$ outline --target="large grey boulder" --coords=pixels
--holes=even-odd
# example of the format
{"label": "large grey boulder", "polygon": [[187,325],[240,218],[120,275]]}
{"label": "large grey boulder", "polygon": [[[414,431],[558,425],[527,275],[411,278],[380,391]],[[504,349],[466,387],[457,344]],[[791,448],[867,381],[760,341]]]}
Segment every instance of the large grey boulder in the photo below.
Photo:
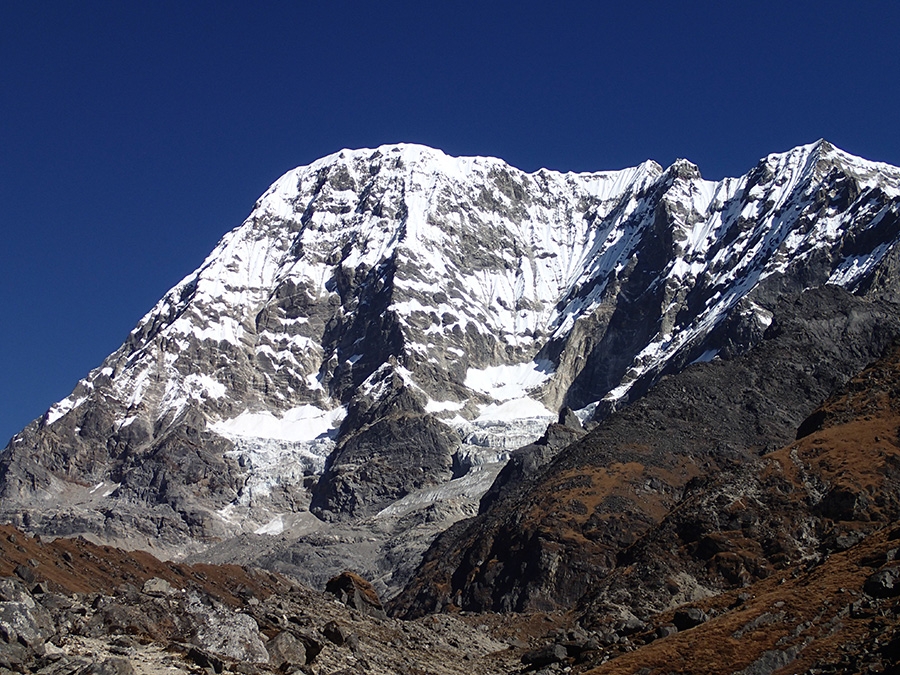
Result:
{"label": "large grey boulder", "polygon": [[307,653],[304,643],[288,631],[282,631],[266,643],[266,647],[271,665],[276,668],[281,669],[306,665],[307,661]]}
{"label": "large grey boulder", "polygon": [[866,579],[863,589],[868,595],[878,598],[885,598],[894,597],[900,595],[900,566],[888,566],[876,572]]}
{"label": "large grey boulder", "polygon": [[186,611],[193,618],[194,627],[192,642],[203,650],[225,658],[251,663],[269,663],[269,654],[259,632],[259,628],[255,620],[247,614],[209,605],[203,602],[199,596],[191,595],[185,607]]}

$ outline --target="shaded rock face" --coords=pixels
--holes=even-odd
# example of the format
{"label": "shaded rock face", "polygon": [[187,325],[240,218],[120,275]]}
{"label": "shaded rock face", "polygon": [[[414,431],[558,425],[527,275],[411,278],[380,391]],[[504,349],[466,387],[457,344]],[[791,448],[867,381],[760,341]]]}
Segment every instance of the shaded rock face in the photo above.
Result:
{"label": "shaded rock face", "polygon": [[329,457],[313,494],[311,510],[324,518],[333,518],[340,514],[355,516],[373,513],[415,490],[446,483],[452,476],[452,459],[461,442],[455,430],[425,412],[421,398],[408,390],[396,374],[383,369],[384,379],[375,379],[373,384],[383,389],[378,399],[361,398],[353,402],[343,423],[339,443]]}
{"label": "shaded rock face", "polygon": [[430,416],[401,415],[382,419],[344,440],[330,457],[312,502],[313,513],[355,515],[376,511],[417,489],[440,484],[450,480],[452,473],[452,456],[459,444],[458,436],[453,430]]}
{"label": "shaded rock face", "polygon": [[[806,292],[779,307],[761,345],[742,357],[699,364],[662,380],[647,396],[612,417],[523,481],[518,489],[505,492],[478,517],[444,533],[428,552],[414,580],[392,604],[393,611],[408,616],[443,608],[490,611],[521,611],[568,607],[611,583],[617,589],[598,593],[611,604],[630,607],[638,614],[666,607],[680,591],[690,598],[691,588],[665,583],[669,561],[671,576],[688,570],[701,588],[721,588],[766,576],[780,557],[794,561],[814,554],[829,537],[825,524],[817,530],[810,523],[852,515],[853,509],[820,511],[835,489],[857,497],[838,501],[862,505],[866,489],[831,479],[809,477],[805,494],[773,477],[774,487],[764,489],[760,482],[773,471],[767,453],[795,440],[797,427],[834,391],[889,348],[900,335],[900,313],[893,303],[858,299],[834,287]],[[732,526],[755,532],[756,545],[736,543],[716,533]],[[682,546],[712,571],[714,583],[670,551]],[[894,502],[888,482],[883,488],[879,519],[891,517]],[[655,572],[642,583],[635,580],[642,565]],[[756,494],[766,494],[770,502],[753,503]],[[787,520],[771,522],[769,508]],[[892,460],[880,460],[888,477]],[[801,460],[787,460],[788,466],[807,465]],[[662,537],[660,526],[677,533]]]}
{"label": "shaded rock face", "polygon": [[563,449],[579,440],[586,433],[580,421],[569,408],[563,408],[557,423],[549,425],[544,435],[534,443],[518,449],[511,455],[510,459],[499,473],[489,489],[482,497],[479,503],[479,512],[483,513],[499,500],[504,493],[509,493],[519,489],[528,477],[534,474],[554,457]]}
{"label": "shaded rock face", "polygon": [[875,573],[866,580],[863,589],[869,595],[878,598],[888,598],[900,595],[900,567],[893,566],[882,569]]}
{"label": "shaded rock face", "polygon": [[370,583],[353,572],[346,571],[331,579],[326,585],[325,590],[338,598],[342,603],[367,615],[385,619],[385,613],[380,598]]}
{"label": "shaded rock face", "polygon": [[[330,525],[387,516],[390,526],[373,525],[387,539],[364,570],[381,574],[400,550],[416,558],[439,527],[434,526],[415,541],[416,525],[441,518],[441,528],[470,513],[511,452],[535,442],[564,405],[596,423],[645,394],[655,382],[696,362],[736,357],[764,341],[781,301],[811,287],[838,286],[866,298],[895,298],[896,241],[900,233],[900,169],[851,157],[823,141],[766,157],[744,177],[704,182],[697,168],[682,159],[665,170],[653,161],[622,171],[573,174],[539,171],[529,175],[492,158],[452,158],[422,146],[402,145],[341,152],[287,173],[258,200],[246,221],[224,237],[200,268],[180,282],[139,322],[126,341],[64,399],[14,438],[0,456],[0,517],[36,532],[95,535],[105,541],[182,557],[240,537],[300,532],[272,558],[294,561],[312,554],[308,508]],[[502,479],[511,492],[571,439],[558,427],[555,439],[524,452]],[[556,554],[547,549],[528,565],[556,570]],[[577,497],[566,508],[593,513],[594,506]],[[835,492],[832,508],[865,508],[845,504]],[[641,532],[623,525],[622,541]],[[597,557],[605,565],[618,543]],[[567,581],[575,595],[581,572]],[[448,493],[460,498],[448,509]]]}

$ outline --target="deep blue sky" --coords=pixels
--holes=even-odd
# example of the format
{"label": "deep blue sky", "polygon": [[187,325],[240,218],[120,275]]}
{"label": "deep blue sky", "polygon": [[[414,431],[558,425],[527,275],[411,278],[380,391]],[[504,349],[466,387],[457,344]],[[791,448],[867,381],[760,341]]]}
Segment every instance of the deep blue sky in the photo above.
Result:
{"label": "deep blue sky", "polygon": [[824,137],[851,153],[900,165],[900,48],[900,2],[875,2],[553,2],[398,2],[80,2],[7,2],[0,4],[0,221],[3,252],[0,278],[0,444],[70,391],[76,382],[121,343],[137,321],[165,291],[201,263],[223,233],[241,223],[257,197],[284,171],[340,149],[401,141],[429,144],[450,153],[498,156],[523,169],[597,170],[623,168],[652,157],[663,164],[687,156],[710,178],[746,173],[761,156]]}

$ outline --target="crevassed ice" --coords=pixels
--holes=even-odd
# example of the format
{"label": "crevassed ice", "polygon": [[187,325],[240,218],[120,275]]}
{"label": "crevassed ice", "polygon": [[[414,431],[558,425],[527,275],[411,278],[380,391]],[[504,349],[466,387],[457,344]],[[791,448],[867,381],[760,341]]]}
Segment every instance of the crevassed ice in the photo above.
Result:
{"label": "crevassed ice", "polygon": [[503,401],[502,403],[492,403],[479,407],[479,416],[473,421],[510,421],[529,418],[535,418],[553,420],[556,416],[541,403],[529,397],[521,397]]}

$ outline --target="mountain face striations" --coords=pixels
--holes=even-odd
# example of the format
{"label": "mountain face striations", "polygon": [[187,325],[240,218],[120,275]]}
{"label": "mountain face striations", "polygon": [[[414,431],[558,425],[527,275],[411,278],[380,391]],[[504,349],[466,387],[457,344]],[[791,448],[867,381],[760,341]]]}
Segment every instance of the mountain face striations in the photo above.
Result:
{"label": "mountain face striations", "polygon": [[[272,568],[325,580],[349,564],[374,576],[381,592],[397,593],[411,576],[426,545],[453,522],[476,514],[479,502],[511,455],[516,455],[486,498],[480,518],[455,527],[437,543],[447,554],[429,580],[421,571],[401,600],[405,612],[444,606],[519,608],[565,604],[583,596],[583,581],[612,568],[626,546],[657,525],[697,476],[782,444],[833,390],[882,353],[896,335],[900,169],[859,159],[821,141],[764,158],[745,176],[708,182],[689,161],[596,173],[523,172],[493,158],[454,158],[415,144],[340,152],[284,174],[258,201],[244,223],[226,235],[200,268],[180,282],[140,321],[121,347],[75,386],[74,392],[13,438],[0,457],[0,510],[4,519],[28,530],[58,535],[89,534],[101,540],[169,555],[243,556]],[[580,507],[576,540],[587,537],[597,549],[596,568],[586,572],[551,561],[569,545],[535,531],[514,532],[507,515],[537,492],[582,474],[581,462],[604,466],[589,482],[649,479],[654,498],[633,508],[617,488]],[[634,453],[647,418],[656,419],[661,440],[674,419],[698,440],[653,444],[647,461],[597,443],[625,423],[634,426]],[[720,402],[679,401],[671,381],[715,371]],[[527,570],[478,564],[492,546],[497,557],[525,550],[539,559]],[[474,553],[470,539],[449,540],[474,523],[491,533]],[[721,417],[722,434],[705,433],[719,406],[735,411]],[[585,433],[581,425],[599,430],[564,450]],[[772,372],[773,392],[759,373]],[[697,442],[709,458],[695,457]]]}

